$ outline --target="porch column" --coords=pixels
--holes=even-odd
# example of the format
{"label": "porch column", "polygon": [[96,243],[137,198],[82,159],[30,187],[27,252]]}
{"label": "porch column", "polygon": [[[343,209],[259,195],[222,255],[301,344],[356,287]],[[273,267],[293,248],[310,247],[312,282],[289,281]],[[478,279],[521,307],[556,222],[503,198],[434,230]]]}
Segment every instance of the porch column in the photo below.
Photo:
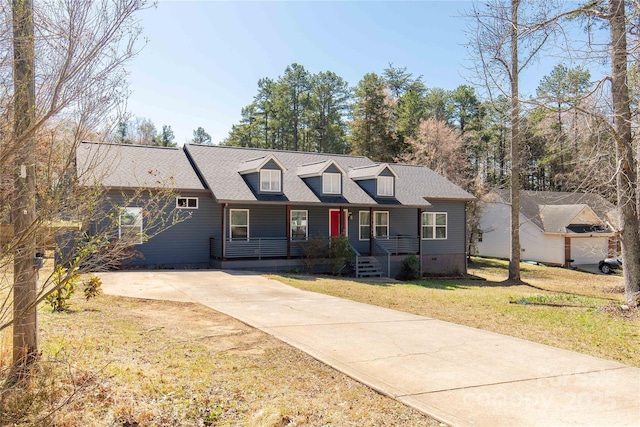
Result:
{"label": "porch column", "polygon": [[369,255],[373,254],[373,250],[374,222],[374,212],[373,207],[369,207],[370,221],[370,226],[369,247]]}
{"label": "porch column", "polygon": [[221,257],[222,261],[226,261],[226,213],[227,203],[222,203],[221,206],[221,218],[222,216],[221,225]]}
{"label": "porch column", "polygon": [[286,204],[286,256],[288,260],[290,258],[291,242],[290,238],[291,234],[291,206]]}
{"label": "porch column", "polygon": [[340,235],[344,237],[345,235],[346,237],[346,222],[344,216],[344,207],[340,206],[339,208],[340,212],[339,217],[339,223]]}
{"label": "porch column", "polygon": [[571,252],[571,238],[566,236],[565,237],[565,258],[564,267],[568,268],[569,266],[570,268]]}

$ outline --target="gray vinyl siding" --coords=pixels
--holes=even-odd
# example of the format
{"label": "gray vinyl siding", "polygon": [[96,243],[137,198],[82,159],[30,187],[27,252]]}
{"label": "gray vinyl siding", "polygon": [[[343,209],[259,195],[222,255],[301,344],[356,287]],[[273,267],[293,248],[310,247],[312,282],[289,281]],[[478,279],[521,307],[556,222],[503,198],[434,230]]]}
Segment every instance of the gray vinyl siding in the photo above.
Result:
{"label": "gray vinyl siding", "polygon": [[136,247],[144,256],[143,264],[164,265],[177,265],[204,264],[209,262],[209,241],[217,227],[215,220],[216,205],[208,195],[198,194],[200,195],[181,193],[182,197],[198,197],[198,209],[185,209],[180,213],[188,215],[185,220],[165,230],[145,243]]}
{"label": "gray vinyl siding", "polygon": [[[287,237],[287,224],[286,205],[228,204],[226,212],[226,219],[225,234],[226,238],[230,238],[229,211],[233,209],[244,209],[249,210],[249,236],[251,239],[258,238],[283,238]],[[308,213],[308,235],[310,238],[317,235],[329,237],[329,208],[324,206],[291,206],[291,210],[306,210]]]}
{"label": "gray vinyl siding", "polygon": [[307,185],[316,195],[320,196],[323,194],[322,191],[323,190],[322,185],[322,178],[321,176],[319,177],[315,177],[305,178],[304,181]]}
{"label": "gray vinyl siding", "polygon": [[376,193],[376,180],[374,179],[367,179],[365,180],[361,180],[357,181],[357,182],[365,192],[367,192],[370,196],[375,197]]}
{"label": "gray vinyl siding", "polygon": [[230,238],[230,211],[236,209],[249,210],[249,238],[281,238],[286,236],[286,207],[283,205],[267,205],[245,204],[228,204],[225,214],[225,234],[226,238]]}
{"label": "gray vinyl siding", "polygon": [[274,160],[269,160],[262,168],[262,169],[277,170],[282,170]]}
{"label": "gray vinyl siding", "polygon": [[462,202],[444,202],[430,201],[433,206],[426,211],[429,212],[447,212],[447,239],[443,240],[422,240],[422,245],[423,253],[428,254],[464,254],[466,251],[466,203]]}
{"label": "gray vinyl siding", "polygon": [[258,193],[260,188],[260,176],[259,172],[253,172],[255,173],[251,173],[243,175],[244,178],[247,183],[252,189],[255,193]]}
{"label": "gray vinyl siding", "polygon": [[[165,228],[144,243],[135,245],[133,249],[141,254],[143,258],[137,258],[127,261],[126,265],[181,265],[185,266],[209,263],[209,239],[216,227],[215,205],[209,194],[194,192],[181,192],[179,197],[198,197],[198,209],[178,209],[174,211],[175,205],[175,197],[171,197],[167,202],[162,216],[166,219],[174,213],[178,213],[180,221],[173,225]],[[146,198],[141,197],[135,200],[129,200],[130,195],[117,192],[109,192],[103,203],[104,212],[115,212],[118,207],[144,207]],[[113,221],[119,221],[116,213],[113,220],[105,220],[94,223],[90,228],[90,232],[94,232],[98,229],[105,229]],[[143,227],[149,236],[158,232],[160,224],[148,224],[146,217],[143,221]],[[113,237],[117,238],[118,228],[117,223],[112,223]]]}
{"label": "gray vinyl siding", "polygon": [[[400,236],[418,236],[417,219],[418,216],[417,209],[413,208],[405,208],[403,209],[388,209],[389,213],[389,234],[391,237]],[[382,211],[386,209],[377,209],[376,210]]]}

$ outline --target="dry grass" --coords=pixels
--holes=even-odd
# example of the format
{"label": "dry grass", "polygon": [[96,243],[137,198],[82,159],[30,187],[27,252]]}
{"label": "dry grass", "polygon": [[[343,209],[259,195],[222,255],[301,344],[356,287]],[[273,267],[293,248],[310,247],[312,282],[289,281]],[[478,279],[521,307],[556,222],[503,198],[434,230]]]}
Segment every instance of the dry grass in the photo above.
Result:
{"label": "dry grass", "polygon": [[73,311],[69,313],[52,313],[48,307],[40,312],[41,346],[43,356],[37,376],[47,381],[31,388],[26,394],[41,393],[40,404],[26,410],[27,415],[12,414],[9,405],[26,407],[17,389],[0,389],[0,425],[87,426],[329,426],[420,426],[439,425],[436,421],[372,390],[279,341],[238,321],[197,304],[142,300],[105,296],[86,302],[78,292],[73,301]]}
{"label": "dry grass", "polygon": [[309,278],[302,276],[274,276],[285,283],[304,289],[430,317],[500,333],[616,361],[640,367],[640,316],[637,311],[628,312],[620,309],[620,305],[624,300],[622,283],[619,277],[590,274],[571,270],[522,264],[522,278],[532,286],[511,286],[503,282],[507,277],[507,263],[503,261],[476,259],[468,273],[484,280],[457,279],[453,280],[430,279],[405,283],[393,281],[360,281],[325,277]]}

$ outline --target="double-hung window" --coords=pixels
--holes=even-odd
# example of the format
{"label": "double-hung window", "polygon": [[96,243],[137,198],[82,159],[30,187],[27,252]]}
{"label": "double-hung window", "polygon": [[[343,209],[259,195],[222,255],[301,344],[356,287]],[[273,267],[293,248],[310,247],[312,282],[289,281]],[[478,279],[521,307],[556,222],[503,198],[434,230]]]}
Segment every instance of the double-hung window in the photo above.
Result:
{"label": "double-hung window", "polygon": [[260,190],[266,192],[281,192],[281,171],[274,169],[260,169]]}
{"label": "double-hung window", "polygon": [[369,240],[370,236],[370,215],[369,211],[359,211],[359,240]]}
{"label": "double-hung window", "polygon": [[308,236],[308,211],[304,210],[291,210],[291,240],[307,240]]}
{"label": "double-hung window", "polygon": [[341,173],[323,173],[322,177],[323,183],[323,194],[334,194],[338,195],[341,194]]}
{"label": "double-hung window", "polygon": [[374,228],[375,234],[374,232],[375,237],[380,238],[389,238],[389,212],[383,211],[375,211],[374,214]]}
{"label": "double-hung window", "polygon": [[230,209],[230,235],[232,240],[249,240],[249,210],[241,209]]}
{"label": "double-hung window", "polygon": [[422,239],[447,239],[447,213],[427,212],[422,212]]}
{"label": "double-hung window", "polygon": [[394,196],[394,177],[388,176],[377,176],[377,196]]}
{"label": "double-hung window", "polygon": [[126,207],[122,209],[119,218],[119,239],[126,239],[136,244],[143,244],[143,223],[142,208],[138,207]]}

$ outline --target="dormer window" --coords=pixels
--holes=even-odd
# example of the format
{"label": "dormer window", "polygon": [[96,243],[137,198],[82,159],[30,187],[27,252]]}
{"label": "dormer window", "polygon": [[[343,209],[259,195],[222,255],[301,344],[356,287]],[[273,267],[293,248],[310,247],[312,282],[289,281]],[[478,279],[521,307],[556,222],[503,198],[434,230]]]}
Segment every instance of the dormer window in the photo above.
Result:
{"label": "dormer window", "polygon": [[377,196],[394,196],[394,177],[390,176],[377,176]]}
{"label": "dormer window", "polygon": [[323,173],[322,176],[323,194],[333,194],[337,195],[341,194],[341,179],[342,175],[339,173]]}
{"label": "dormer window", "polygon": [[263,169],[260,172],[260,191],[265,192],[281,192],[281,170]]}

